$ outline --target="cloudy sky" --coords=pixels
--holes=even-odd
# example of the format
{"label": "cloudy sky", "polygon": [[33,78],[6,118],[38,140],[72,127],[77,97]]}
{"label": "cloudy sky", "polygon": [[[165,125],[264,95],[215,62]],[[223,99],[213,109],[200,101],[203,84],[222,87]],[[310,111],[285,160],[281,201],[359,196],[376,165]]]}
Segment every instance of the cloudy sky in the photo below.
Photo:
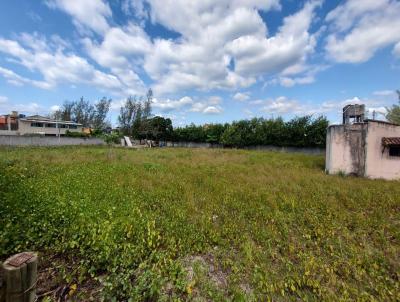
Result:
{"label": "cloudy sky", "polygon": [[82,96],[94,102],[104,96],[113,98],[111,120],[115,122],[120,104],[128,95],[143,95],[150,86],[154,92],[154,113],[171,117],[176,125],[191,123],[222,122],[257,116],[290,118],[296,115],[311,114],[324,114],[333,122],[340,121],[340,108],[347,103],[364,103],[372,110],[382,111],[397,100],[393,90],[400,87],[400,0],[303,1],[291,0],[25,0],[0,1],[0,113],[16,110],[28,114],[45,114],[61,105],[64,100],[75,100]]}

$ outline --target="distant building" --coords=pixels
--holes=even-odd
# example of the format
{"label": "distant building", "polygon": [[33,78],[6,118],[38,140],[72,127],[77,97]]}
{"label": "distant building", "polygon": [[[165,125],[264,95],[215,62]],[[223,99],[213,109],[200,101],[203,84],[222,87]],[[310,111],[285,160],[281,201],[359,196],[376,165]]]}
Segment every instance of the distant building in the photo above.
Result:
{"label": "distant building", "polygon": [[[360,119],[365,116],[360,107],[354,108],[348,107],[346,112],[344,111],[343,125],[332,125],[328,127],[327,135],[326,158],[326,171],[330,174],[342,173],[373,178],[396,179],[400,179],[400,126],[382,121]],[[349,121],[349,117],[354,118],[355,122],[352,125]],[[351,112],[351,115],[346,113]]]}
{"label": "distant building", "polygon": [[37,115],[29,116],[20,115],[16,112],[12,112],[12,114],[0,116],[0,135],[36,135],[57,136],[61,136],[65,135],[66,131],[75,132],[82,132],[82,124],[76,123],[71,121],[67,121],[55,120],[50,118]]}

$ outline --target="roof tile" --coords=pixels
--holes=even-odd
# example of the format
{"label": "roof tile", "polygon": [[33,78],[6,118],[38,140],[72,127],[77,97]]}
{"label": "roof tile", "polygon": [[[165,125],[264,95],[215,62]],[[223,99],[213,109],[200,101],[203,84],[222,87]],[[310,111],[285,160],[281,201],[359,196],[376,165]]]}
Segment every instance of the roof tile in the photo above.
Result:
{"label": "roof tile", "polygon": [[395,145],[399,145],[400,147],[400,137],[383,137],[382,140],[382,145],[387,146]]}

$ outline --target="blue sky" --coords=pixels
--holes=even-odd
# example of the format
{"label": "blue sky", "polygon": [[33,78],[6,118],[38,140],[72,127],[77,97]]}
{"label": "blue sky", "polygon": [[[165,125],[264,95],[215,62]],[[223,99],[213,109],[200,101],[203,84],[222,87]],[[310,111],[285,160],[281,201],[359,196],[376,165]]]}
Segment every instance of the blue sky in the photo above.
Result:
{"label": "blue sky", "polygon": [[384,113],[385,107],[396,102],[395,88],[400,89],[400,0],[301,1],[286,0],[208,0],[198,1],[176,0],[45,0],[41,1],[16,0],[0,2],[0,114],[14,110],[27,114],[46,114],[57,108],[66,100],[76,100],[82,96],[93,102],[105,96],[113,99],[110,120],[115,123],[119,108],[128,95],[143,95],[150,86],[154,92],[153,113],[173,118],[174,126],[191,123],[226,122],[245,118],[282,116],[286,119],[303,114],[326,115],[332,123],[340,120],[340,110],[347,103],[365,103],[369,109]]}

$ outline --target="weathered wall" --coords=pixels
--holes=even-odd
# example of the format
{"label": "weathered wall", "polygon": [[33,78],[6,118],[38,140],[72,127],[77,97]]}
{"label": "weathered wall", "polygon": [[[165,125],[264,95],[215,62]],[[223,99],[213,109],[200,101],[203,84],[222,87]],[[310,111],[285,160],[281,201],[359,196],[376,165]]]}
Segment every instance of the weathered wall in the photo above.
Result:
{"label": "weathered wall", "polygon": [[330,174],[334,174],[342,172],[346,174],[351,174],[363,176],[365,171],[365,141],[367,125],[365,124],[355,124],[351,125],[332,125],[328,127],[327,136],[326,161],[326,171]]}
{"label": "weathered wall", "polygon": [[373,122],[368,122],[368,127],[366,143],[366,159],[365,176],[372,178],[397,179],[400,179],[400,157],[389,156],[389,151],[387,147],[383,152],[382,141],[382,137],[400,137],[400,126],[397,126],[382,122]]}
{"label": "weathered wall", "polygon": [[[320,155],[325,153],[325,149],[321,148],[307,148],[285,147],[272,146],[264,145],[266,146],[260,145],[262,146],[251,146],[242,148],[242,149],[253,150],[267,151],[286,152],[300,153]],[[167,142],[167,147],[173,147],[196,148],[223,148],[223,145],[219,144],[204,143],[188,142]]]}
{"label": "weathered wall", "polygon": [[102,139],[94,138],[81,138],[63,137],[57,138],[59,137],[43,136],[45,137],[31,136],[20,136],[0,135],[0,145],[5,146],[52,146],[75,145],[105,145],[104,141]]}

